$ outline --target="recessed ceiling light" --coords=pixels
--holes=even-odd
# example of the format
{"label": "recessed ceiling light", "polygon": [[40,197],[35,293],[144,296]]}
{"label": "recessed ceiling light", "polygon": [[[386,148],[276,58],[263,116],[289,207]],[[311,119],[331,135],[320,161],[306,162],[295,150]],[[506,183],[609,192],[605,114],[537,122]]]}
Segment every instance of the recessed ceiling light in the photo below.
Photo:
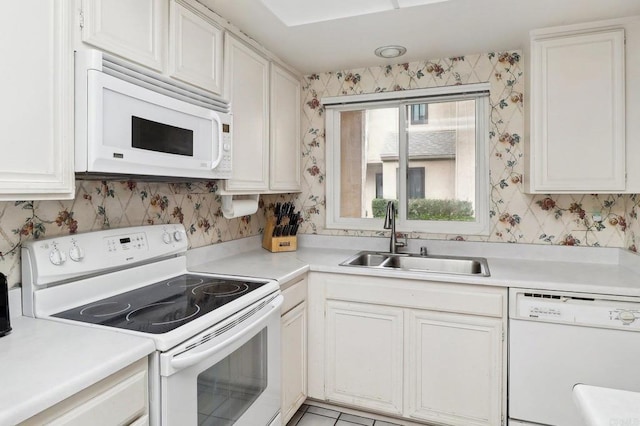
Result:
{"label": "recessed ceiling light", "polygon": [[406,48],[402,46],[394,45],[384,46],[378,48],[374,51],[375,55],[387,59],[391,58],[395,58],[404,55],[406,52]]}

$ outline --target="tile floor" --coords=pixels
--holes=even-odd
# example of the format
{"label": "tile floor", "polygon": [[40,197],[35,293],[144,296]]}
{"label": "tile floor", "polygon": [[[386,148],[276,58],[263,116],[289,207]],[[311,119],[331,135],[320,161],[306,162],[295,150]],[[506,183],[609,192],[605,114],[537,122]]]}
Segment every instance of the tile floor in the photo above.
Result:
{"label": "tile floor", "polygon": [[401,426],[397,424],[348,414],[319,407],[303,404],[300,408],[288,423],[287,426]]}

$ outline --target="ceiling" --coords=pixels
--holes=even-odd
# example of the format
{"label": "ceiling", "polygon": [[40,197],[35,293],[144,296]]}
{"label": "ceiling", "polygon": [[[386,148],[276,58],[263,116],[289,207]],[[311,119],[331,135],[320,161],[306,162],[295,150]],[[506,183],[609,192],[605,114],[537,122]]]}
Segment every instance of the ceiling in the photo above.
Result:
{"label": "ceiling", "polygon": [[[304,74],[463,55],[524,48],[530,30],[552,26],[586,22],[597,20],[640,15],[640,0],[453,0],[376,12],[367,11],[364,15],[327,20],[326,14],[305,20],[302,13],[293,14],[299,24],[287,26],[269,10],[262,0],[198,0],[255,39],[281,59]],[[376,57],[373,52],[377,47],[397,44],[407,47],[407,52],[403,57],[389,60]],[[264,0],[273,5],[280,1],[291,5],[289,0]],[[315,0],[317,5],[325,0]],[[301,23],[314,20],[321,22]]]}

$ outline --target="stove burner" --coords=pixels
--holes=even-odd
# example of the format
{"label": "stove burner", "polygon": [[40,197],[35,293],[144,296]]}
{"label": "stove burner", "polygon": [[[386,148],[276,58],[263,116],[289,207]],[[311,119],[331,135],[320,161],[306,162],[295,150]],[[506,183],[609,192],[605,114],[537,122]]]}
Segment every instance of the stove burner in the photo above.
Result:
{"label": "stove burner", "polygon": [[86,315],[96,317],[105,317],[118,314],[125,312],[131,308],[131,304],[127,303],[125,307],[121,308],[122,304],[118,302],[102,302],[104,303],[99,303],[88,306],[80,310],[79,315]]}
{"label": "stove burner", "polygon": [[205,281],[203,279],[196,277],[186,277],[182,276],[174,279],[169,280],[166,284],[167,286],[178,285],[185,288],[196,286],[201,284]]}
{"label": "stove burner", "polygon": [[248,291],[250,287],[245,283],[228,282],[222,281],[218,281],[204,284],[196,287],[191,290],[192,294],[196,295],[197,290],[198,291],[208,295],[212,295],[215,297],[226,297],[239,295]]}
{"label": "stove burner", "polygon": [[[147,319],[150,325],[156,326],[170,324],[185,321],[197,315],[200,311],[200,305],[189,306],[186,310],[181,305],[175,306],[176,302],[160,302],[147,305],[132,311],[127,314],[126,319],[129,322],[134,321],[136,319],[145,320],[145,317],[151,317],[151,319]],[[162,319],[162,321],[152,321],[153,318]]]}

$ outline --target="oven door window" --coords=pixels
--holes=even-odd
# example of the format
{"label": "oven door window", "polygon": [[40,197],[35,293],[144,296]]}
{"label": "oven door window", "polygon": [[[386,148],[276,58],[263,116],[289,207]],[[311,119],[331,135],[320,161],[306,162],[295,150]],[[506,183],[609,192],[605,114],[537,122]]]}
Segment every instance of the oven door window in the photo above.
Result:
{"label": "oven door window", "polygon": [[262,331],[232,353],[211,367],[200,373],[197,377],[197,395],[198,425],[229,425],[238,420],[266,389],[268,382],[267,328]]}

